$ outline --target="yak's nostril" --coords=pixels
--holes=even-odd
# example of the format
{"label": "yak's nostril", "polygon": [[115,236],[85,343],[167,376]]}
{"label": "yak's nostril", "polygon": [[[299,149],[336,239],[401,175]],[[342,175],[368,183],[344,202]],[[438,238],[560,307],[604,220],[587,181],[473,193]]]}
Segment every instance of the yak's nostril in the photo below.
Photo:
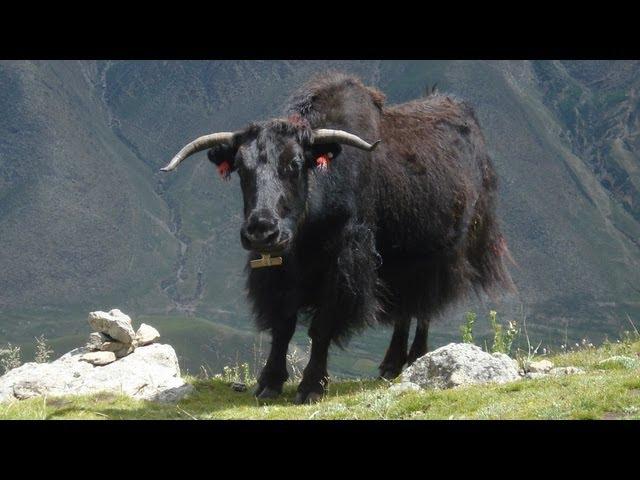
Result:
{"label": "yak's nostril", "polygon": [[267,246],[272,243],[276,242],[279,236],[280,232],[276,221],[267,221],[260,219],[251,222],[242,230],[241,234],[245,242],[253,246],[260,245]]}
{"label": "yak's nostril", "polygon": [[269,243],[277,239],[279,232],[276,228],[274,230],[270,232],[266,232],[264,235],[264,239],[262,240],[266,243]]}

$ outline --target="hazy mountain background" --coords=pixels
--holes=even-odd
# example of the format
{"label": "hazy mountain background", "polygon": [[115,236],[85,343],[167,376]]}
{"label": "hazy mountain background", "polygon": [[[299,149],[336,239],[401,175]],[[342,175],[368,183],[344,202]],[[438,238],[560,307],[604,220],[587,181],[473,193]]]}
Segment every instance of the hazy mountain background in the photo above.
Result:
{"label": "hazy mountain background", "polygon": [[[472,301],[451,310],[432,327],[430,348],[456,338],[465,309],[479,312],[478,329],[485,332],[487,309],[496,307],[502,320],[526,318],[531,339],[557,345],[565,340],[616,338],[622,330],[631,328],[626,315],[640,324],[640,61],[28,61],[0,63],[0,342],[24,343],[27,358],[34,336],[45,333],[60,354],[83,341],[89,331],[86,324],[87,311],[118,307],[135,318],[154,324],[175,348],[190,372],[205,364],[214,371],[234,361],[253,361],[259,346],[244,299],[243,252],[239,243],[241,200],[238,179],[223,184],[202,153],[169,176],[158,171],[185,142],[210,131],[236,129],[251,121],[278,115],[288,94],[313,73],[333,69],[354,73],[386,93],[389,105],[418,97],[428,84],[468,100],[475,106],[500,178],[500,216],[516,265],[511,270],[520,292],[497,303]],[[386,348],[390,332],[378,328],[355,338],[346,352],[335,354],[329,367],[342,374],[373,373]],[[304,326],[295,337],[299,345],[306,345]]]}

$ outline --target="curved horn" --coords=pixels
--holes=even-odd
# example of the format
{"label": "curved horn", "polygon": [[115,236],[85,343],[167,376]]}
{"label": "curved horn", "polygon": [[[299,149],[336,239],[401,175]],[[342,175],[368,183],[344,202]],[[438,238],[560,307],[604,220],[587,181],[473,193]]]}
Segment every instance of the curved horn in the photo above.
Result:
{"label": "curved horn", "polygon": [[379,140],[371,144],[370,144],[359,137],[355,135],[342,130],[322,129],[314,130],[313,143],[317,144],[330,143],[338,143],[352,146],[367,151],[373,151],[381,141]]}
{"label": "curved horn", "polygon": [[185,159],[189,156],[212,147],[221,143],[227,143],[233,141],[235,133],[233,132],[221,132],[203,136],[202,136],[191,142],[181,149],[165,167],[160,170],[166,172],[173,170]]}

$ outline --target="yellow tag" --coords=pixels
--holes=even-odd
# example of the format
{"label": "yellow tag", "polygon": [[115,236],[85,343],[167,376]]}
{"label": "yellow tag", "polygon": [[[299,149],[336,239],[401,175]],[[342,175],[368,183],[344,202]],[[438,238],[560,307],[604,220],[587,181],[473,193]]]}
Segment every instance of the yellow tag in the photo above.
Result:
{"label": "yellow tag", "polygon": [[250,263],[251,268],[258,268],[282,265],[283,261],[282,257],[271,257],[270,254],[261,253],[261,259],[251,260]]}

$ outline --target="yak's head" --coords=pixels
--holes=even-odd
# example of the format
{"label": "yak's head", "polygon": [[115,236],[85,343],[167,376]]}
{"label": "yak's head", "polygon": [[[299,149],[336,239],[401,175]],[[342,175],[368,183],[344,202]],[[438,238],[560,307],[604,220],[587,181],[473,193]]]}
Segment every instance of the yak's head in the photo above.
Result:
{"label": "yak's head", "polygon": [[377,146],[378,142],[371,145],[357,136],[341,130],[311,129],[308,123],[299,117],[285,120],[278,119],[251,125],[242,131],[216,133],[200,137],[184,147],[162,171],[171,171],[188,156],[209,148],[208,157],[216,165],[221,175],[225,177],[236,171],[239,175],[244,199],[244,221],[241,231],[241,242],[245,249],[265,253],[274,254],[286,251],[295,236],[299,222],[303,215],[307,198],[307,182],[309,169],[315,168],[319,159],[337,157],[341,150],[341,145],[348,145],[371,152]]}

